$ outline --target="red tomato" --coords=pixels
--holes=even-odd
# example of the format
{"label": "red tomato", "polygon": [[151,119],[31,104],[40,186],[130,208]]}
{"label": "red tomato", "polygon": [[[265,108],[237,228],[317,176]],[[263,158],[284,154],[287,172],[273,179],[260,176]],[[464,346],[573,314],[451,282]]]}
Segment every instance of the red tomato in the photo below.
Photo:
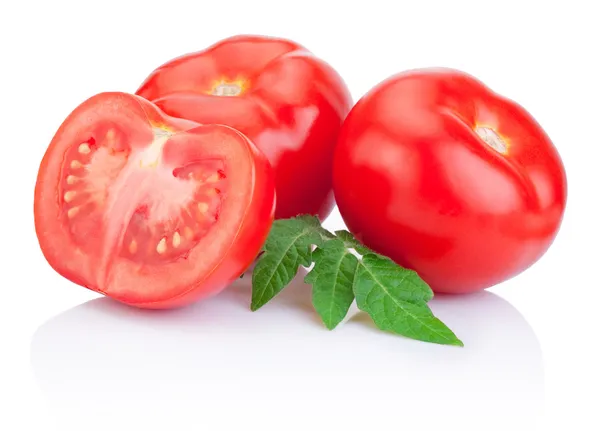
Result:
{"label": "red tomato", "polygon": [[254,36],[236,36],[221,41],[201,51],[185,55],[168,62],[152,72],[136,93],[153,102],[169,115],[205,123],[223,123],[235,128],[249,137],[268,158],[275,170],[277,198],[276,218],[287,218],[302,214],[314,214],[323,219],[329,215],[334,205],[331,174],[332,158],[340,127],[352,104],[352,99],[341,77],[327,64],[296,43],[284,39]]}
{"label": "red tomato", "polygon": [[368,246],[419,273],[435,292],[462,293],[487,288],[514,276],[529,267],[545,253],[553,241],[562,221],[567,195],[566,177],[561,159],[550,139],[530,114],[518,104],[494,92],[472,76],[450,69],[425,69],[402,73],[385,80],[365,95],[352,110],[343,126],[334,161],[334,191],[341,214],[349,229]]}
{"label": "red tomato", "polygon": [[35,226],[41,248],[46,259],[58,273],[76,283],[130,305],[147,308],[169,308],[183,305],[218,292],[242,273],[253,261],[267,236],[274,214],[274,176],[267,160],[246,137],[228,126],[204,125],[168,117],[143,98],[122,93],[103,93],[92,97],[75,109],[57,131],[41,163],[35,190]]}

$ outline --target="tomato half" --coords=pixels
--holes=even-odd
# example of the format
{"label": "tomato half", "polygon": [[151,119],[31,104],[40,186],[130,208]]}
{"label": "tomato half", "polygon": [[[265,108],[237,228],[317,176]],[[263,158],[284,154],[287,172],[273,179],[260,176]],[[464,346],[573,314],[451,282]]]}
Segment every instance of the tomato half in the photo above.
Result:
{"label": "tomato half", "polygon": [[73,111],[58,129],[41,163],[35,190],[35,226],[41,248],[46,259],[57,272],[76,283],[130,305],[147,308],[169,308],[183,305],[218,292],[242,273],[254,260],[265,240],[273,220],[275,200],[274,175],[267,160],[245,136],[229,127],[220,125],[199,125],[194,122],[168,117],[144,98],[122,93],[102,93],[88,99]]}
{"label": "tomato half", "polygon": [[409,71],[393,76],[376,86],[360,99],[347,118],[342,130],[334,164],[334,182],[335,196],[342,216],[349,229],[368,246],[392,258],[399,264],[417,271],[435,292],[461,293],[484,289],[514,276],[529,267],[546,252],[559,230],[566,204],[567,188],[564,167],[556,148],[542,128],[523,107],[493,91],[476,78],[459,71],[447,69],[425,69]]}
{"label": "tomato half", "polygon": [[201,51],[185,55],[163,64],[148,76],[136,93],[154,103],[167,114],[204,123],[222,123],[233,127],[248,136],[267,157],[275,169],[277,197],[276,218],[287,218],[302,214],[314,214],[323,219],[329,215],[334,205],[332,189],[331,169],[334,149],[342,122],[352,105],[352,99],[344,82],[332,67],[295,42],[278,38],[258,36],[234,36],[220,41]]}

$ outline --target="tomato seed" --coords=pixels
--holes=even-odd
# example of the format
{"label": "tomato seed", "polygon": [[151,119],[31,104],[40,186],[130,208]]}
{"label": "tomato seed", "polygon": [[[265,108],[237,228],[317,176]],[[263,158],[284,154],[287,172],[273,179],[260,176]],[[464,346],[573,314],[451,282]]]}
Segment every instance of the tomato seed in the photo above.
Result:
{"label": "tomato seed", "polygon": [[89,145],[86,143],[81,143],[78,148],[78,152],[81,154],[89,154],[91,150]]}
{"label": "tomato seed", "polygon": [[73,207],[68,210],[67,213],[68,218],[72,218],[76,216],[79,212],[79,207]]}
{"label": "tomato seed", "polygon": [[74,191],[67,191],[64,195],[64,201],[68,203],[68,202],[72,201],[75,197],[76,196],[76,192]]}
{"label": "tomato seed", "polygon": [[162,238],[159,242],[156,248],[157,253],[159,254],[163,254],[166,252],[167,246],[166,242],[166,238]]}
{"label": "tomato seed", "polygon": [[181,239],[180,234],[176,231],[173,236],[172,241],[172,243],[173,247],[177,248],[180,244],[181,243]]}
{"label": "tomato seed", "polygon": [[132,240],[129,245],[128,249],[131,254],[135,254],[137,250],[137,242],[134,240]]}
{"label": "tomato seed", "polygon": [[220,180],[220,175],[217,173],[215,173],[206,178],[205,182],[208,183],[214,183]]}

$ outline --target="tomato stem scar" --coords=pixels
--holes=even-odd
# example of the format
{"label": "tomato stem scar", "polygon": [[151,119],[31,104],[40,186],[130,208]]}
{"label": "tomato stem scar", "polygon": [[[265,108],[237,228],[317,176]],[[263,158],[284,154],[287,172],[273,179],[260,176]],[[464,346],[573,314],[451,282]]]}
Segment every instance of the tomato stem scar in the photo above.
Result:
{"label": "tomato stem scar", "polygon": [[508,154],[508,146],[506,142],[494,129],[487,127],[481,126],[475,127],[475,131],[478,135],[485,143],[496,151],[502,154]]}
{"label": "tomato stem scar", "polygon": [[238,96],[242,94],[247,87],[245,79],[238,79],[231,81],[222,79],[215,82],[211,89],[208,93],[215,96],[232,97]]}

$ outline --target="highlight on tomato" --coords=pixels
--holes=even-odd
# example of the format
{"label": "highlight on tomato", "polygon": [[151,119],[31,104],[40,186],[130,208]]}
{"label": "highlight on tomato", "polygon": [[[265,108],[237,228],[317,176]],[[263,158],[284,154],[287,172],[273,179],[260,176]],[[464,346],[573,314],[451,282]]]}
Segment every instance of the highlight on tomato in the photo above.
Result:
{"label": "highlight on tomato", "polygon": [[35,189],[35,227],[41,249],[47,261],[60,274],[73,282],[127,304],[145,308],[168,308],[180,306],[217,293],[245,271],[257,256],[273,221],[275,204],[274,174],[266,158],[243,134],[225,125],[200,125],[191,121],[169,117],[151,103],[141,97],[124,93],[101,93],[86,100],[67,117],[54,136],[41,162]]}
{"label": "highlight on tomato", "polygon": [[204,123],[220,123],[228,125],[248,136],[267,157],[275,171],[277,198],[276,218],[287,218],[302,214],[318,215],[322,221],[329,215],[334,205],[331,173],[334,149],[342,122],[353,104],[348,88],[338,73],[327,63],[296,42],[280,38],[251,35],[239,35],[221,40],[200,51],[186,54],[165,63],[152,72],[135,93],[153,102],[168,115]]}
{"label": "highlight on tomato", "polygon": [[436,68],[407,71],[393,76],[375,86],[357,102],[344,123],[334,158],[334,191],[340,212],[350,231],[366,245],[417,272],[436,292],[465,293],[487,288],[513,277],[528,268],[543,256],[554,241],[563,219],[567,196],[566,174],[560,155],[549,137],[530,113],[517,103],[495,92],[473,76],[457,70]]}

